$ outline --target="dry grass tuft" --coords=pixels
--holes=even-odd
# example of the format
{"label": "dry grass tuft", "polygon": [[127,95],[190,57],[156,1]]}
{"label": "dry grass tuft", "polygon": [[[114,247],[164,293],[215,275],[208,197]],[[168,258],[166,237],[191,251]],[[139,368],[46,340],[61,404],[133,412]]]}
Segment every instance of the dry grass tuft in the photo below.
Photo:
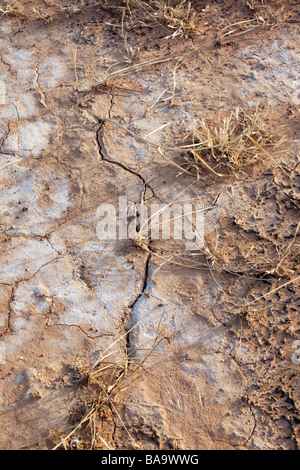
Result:
{"label": "dry grass tuft", "polygon": [[189,33],[197,31],[199,24],[200,13],[197,12],[192,6],[191,2],[186,0],[176,1],[172,0],[164,1],[153,1],[153,6],[154,10],[153,15],[158,21],[174,31],[169,37],[173,38],[177,36],[182,37],[187,37]]}
{"label": "dry grass tuft", "polygon": [[262,160],[263,156],[267,156],[274,162],[273,158],[266,149],[273,149],[282,143],[283,139],[278,140],[274,136],[269,134],[264,121],[264,115],[257,109],[251,114],[246,114],[241,108],[237,107],[236,110],[228,115],[219,116],[218,126],[215,119],[201,119],[200,124],[184,137],[184,141],[188,140],[195,146],[189,153],[193,158],[192,162],[198,166],[205,162],[211,156],[217,164],[214,169],[219,167],[226,168],[229,174],[237,176],[248,166],[256,163]]}
{"label": "dry grass tuft", "polygon": [[207,10],[208,7],[204,8],[201,12],[196,11],[190,0],[151,0],[147,2],[140,0],[129,0],[117,1],[104,0],[92,2],[90,6],[100,6],[108,8],[125,8],[129,14],[132,23],[133,20],[132,15],[133,11],[137,12],[139,17],[139,24],[148,25],[153,24],[162,26],[167,30],[173,30],[172,34],[166,36],[166,38],[183,37],[188,37],[189,34],[197,32],[199,25],[199,21],[202,12]]}

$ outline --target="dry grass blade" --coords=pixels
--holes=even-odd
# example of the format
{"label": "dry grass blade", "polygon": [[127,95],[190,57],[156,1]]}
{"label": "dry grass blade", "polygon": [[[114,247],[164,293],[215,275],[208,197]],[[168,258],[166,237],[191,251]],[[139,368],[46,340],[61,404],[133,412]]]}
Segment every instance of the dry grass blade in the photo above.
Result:
{"label": "dry grass blade", "polygon": [[247,137],[254,143],[256,144],[259,149],[263,151],[263,153],[267,155],[268,157],[269,158],[290,178],[290,176],[279,163],[275,161],[269,153],[259,144],[254,139],[254,138],[247,134]]}
{"label": "dry grass blade", "polygon": [[284,287],[285,287],[299,280],[300,278],[300,276],[297,277],[287,282],[272,290],[265,294],[264,294],[245,305],[245,307],[247,307],[253,304],[258,301],[258,300],[263,299],[268,296],[275,292],[276,292]]}
{"label": "dry grass blade", "polygon": [[158,147],[158,151],[162,157],[172,165],[179,169],[182,172],[192,175],[189,171],[185,169],[169,158],[163,153],[160,147]]}
{"label": "dry grass blade", "polygon": [[[114,72],[113,72],[106,77],[105,84],[106,86],[110,86],[110,81],[120,76],[125,76],[136,72],[148,67],[149,66],[153,65],[167,62],[175,60],[178,60],[178,58],[166,58],[162,59],[154,59],[133,65]],[[99,83],[94,86],[97,87],[103,85],[103,83]]]}
{"label": "dry grass blade", "polygon": [[220,177],[229,176],[224,174],[216,172],[195,150],[191,150],[191,152],[194,156],[195,157],[205,166],[213,173],[217,176]]}
{"label": "dry grass blade", "polygon": [[12,162],[10,162],[0,167],[0,171],[1,170],[5,168],[15,164],[21,161],[23,159],[19,159],[17,160],[16,160]]}
{"label": "dry grass blade", "polygon": [[5,8],[5,10],[1,9],[0,8],[0,12],[1,12],[3,16],[6,15],[7,15],[13,12],[13,8],[11,8],[16,1],[17,0],[14,0],[8,4]]}
{"label": "dry grass blade", "polygon": [[222,35],[218,37],[217,42],[221,41],[225,38],[239,36],[249,32],[258,27],[263,26],[266,24],[265,19],[260,16],[257,17],[249,20],[247,20],[238,22],[227,26],[222,29],[220,34],[222,34]]}
{"label": "dry grass blade", "polygon": [[249,2],[247,2],[247,6],[253,11],[256,11],[256,16],[253,18],[233,23],[222,28],[218,35],[217,39],[217,43],[219,43],[224,39],[232,38],[234,37],[243,35],[257,28],[262,27],[266,27],[273,28],[277,26],[282,13],[285,6],[282,6],[280,11],[276,15],[272,10],[269,5],[265,5],[263,1],[260,6],[256,7]]}

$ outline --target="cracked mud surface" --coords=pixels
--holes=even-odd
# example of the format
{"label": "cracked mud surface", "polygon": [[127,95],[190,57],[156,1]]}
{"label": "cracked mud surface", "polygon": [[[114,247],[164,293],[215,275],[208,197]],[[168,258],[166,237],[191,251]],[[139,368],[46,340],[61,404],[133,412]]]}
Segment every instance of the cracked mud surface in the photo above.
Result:
{"label": "cracked mud surface", "polygon": [[[203,19],[203,29],[192,37],[167,40],[165,28],[141,26],[127,31],[127,40],[135,53],[132,64],[167,59],[127,75],[115,75],[109,87],[99,86],[111,72],[129,66],[118,10],[89,9],[69,18],[64,14],[55,15],[58,2],[22,2],[23,9],[42,3],[54,17],[50,24],[34,18],[0,17],[0,246],[0,329],[2,350],[0,392],[0,449],[50,449],[58,442],[70,413],[78,404],[72,380],[76,367],[92,361],[122,335],[124,341],[116,343],[120,356],[126,351],[138,363],[154,342],[158,327],[162,327],[165,340],[156,347],[115,407],[95,421],[97,430],[110,448],[125,449],[300,449],[299,418],[299,361],[295,361],[295,341],[300,339],[299,310],[299,142],[299,51],[296,47],[300,24],[297,2],[290,1],[276,28],[260,28],[216,46],[217,18],[226,18],[227,25],[247,18],[253,13],[245,6],[232,6],[235,2],[212,2]],[[217,125],[219,110],[252,109],[258,104],[267,112],[266,122],[271,132],[287,137],[279,152],[246,169],[242,177],[218,178],[204,166],[198,174],[182,172],[159,154],[158,145],[172,146],[191,128],[192,118],[215,116]],[[206,251],[189,258],[184,241],[151,239],[142,247],[127,239],[102,241],[97,237],[98,209],[101,204],[119,205],[119,196],[127,196],[133,217],[136,204],[168,204],[175,199],[180,204],[196,201],[204,205]],[[166,154],[179,166],[185,162],[180,152]],[[176,69],[176,86],[174,90],[174,68],[180,56],[180,65]],[[95,448],[106,448],[99,439]]]}

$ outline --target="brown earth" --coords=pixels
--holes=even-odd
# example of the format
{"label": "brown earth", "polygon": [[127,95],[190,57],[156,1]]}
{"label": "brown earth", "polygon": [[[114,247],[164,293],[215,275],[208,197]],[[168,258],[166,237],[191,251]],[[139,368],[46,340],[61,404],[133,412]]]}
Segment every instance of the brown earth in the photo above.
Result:
{"label": "brown earth", "polygon": [[[83,449],[221,449],[298,450],[300,445],[299,342],[299,211],[300,207],[299,126],[299,2],[260,1],[196,1],[191,3],[200,16],[197,28],[169,38],[176,30],[156,21],[140,7],[140,3],[111,1],[97,7],[86,1],[75,15],[64,1],[14,1],[12,10],[0,16],[0,299],[1,449]],[[203,157],[213,170],[181,151],[165,150],[165,159],[158,149],[174,148],[202,117],[219,126],[220,118],[239,107],[246,113],[252,114],[257,106],[265,115],[265,126],[270,135],[286,140],[276,149],[258,153],[259,159],[233,176],[224,165],[218,166],[209,151]],[[133,221],[137,205],[198,203],[204,205],[205,245],[192,256],[183,240],[143,238],[139,244],[130,239],[98,240],[99,205],[106,203],[118,208],[120,196],[127,196]],[[100,362],[95,380],[84,374],[96,360]],[[95,412],[73,432],[75,426],[93,408]],[[3,14],[9,2],[0,1]],[[100,371],[106,364],[110,375]]]}

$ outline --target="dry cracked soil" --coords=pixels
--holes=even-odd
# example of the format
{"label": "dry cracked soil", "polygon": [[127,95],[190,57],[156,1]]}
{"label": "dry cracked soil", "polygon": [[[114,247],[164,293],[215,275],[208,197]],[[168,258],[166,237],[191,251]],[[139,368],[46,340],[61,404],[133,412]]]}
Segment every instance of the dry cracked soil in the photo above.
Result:
{"label": "dry cracked soil", "polygon": [[[147,2],[77,2],[31,1],[0,2],[0,365],[0,449],[97,449],[298,450],[300,445],[299,415],[300,405],[299,241],[300,179],[299,152],[299,1],[193,1],[192,6],[199,15],[198,27],[186,33],[155,17],[156,8],[147,11]],[[197,161],[180,145],[202,120],[210,120],[217,128],[223,116],[239,108],[250,114],[261,109],[268,134],[285,140],[278,147],[263,151],[253,144],[260,156],[236,175],[216,161],[208,149]],[[187,239],[145,233],[140,226],[140,209],[152,214],[175,205],[201,211],[204,230],[196,250],[190,250]],[[104,220],[108,232],[125,220],[121,236],[100,236]]]}

